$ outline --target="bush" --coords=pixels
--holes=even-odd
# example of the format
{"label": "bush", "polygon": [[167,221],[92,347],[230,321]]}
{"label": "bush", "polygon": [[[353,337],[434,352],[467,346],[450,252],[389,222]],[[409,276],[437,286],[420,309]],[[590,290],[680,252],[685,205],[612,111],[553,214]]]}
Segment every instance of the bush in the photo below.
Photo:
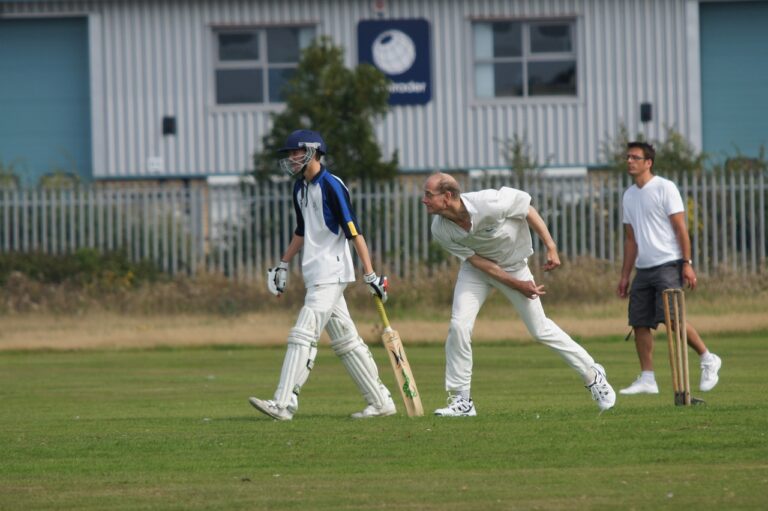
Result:
{"label": "bush", "polygon": [[651,143],[654,147],[656,152],[653,168],[655,174],[663,173],[667,174],[672,172],[699,173],[704,170],[707,157],[706,153],[698,152],[684,136],[671,128],[667,128],[665,140],[646,140],[643,134],[639,134],[632,140],[626,125],[621,125],[615,138],[602,144],[602,152],[608,169],[622,172],[626,171],[626,161],[627,145],[630,141],[635,140]]}
{"label": "bush", "polygon": [[14,162],[6,163],[0,160],[0,190],[14,190],[18,188],[20,184],[19,172]]}
{"label": "bush", "polygon": [[48,254],[37,252],[28,253],[12,252],[0,254],[0,285],[5,285],[11,274],[17,273],[43,284],[60,284],[66,282],[81,284],[133,287],[144,282],[152,282],[161,277],[160,271],[150,262],[133,263],[124,252],[103,252],[85,248],[69,254]]}
{"label": "bush", "polygon": [[[269,294],[263,281],[235,282],[220,274],[201,274],[195,277],[178,276],[173,278],[133,279],[129,285],[110,269],[89,281],[85,278],[46,282],[18,271],[5,275],[0,296],[0,314],[29,313],[76,314],[95,312],[109,312],[132,315],[208,314],[222,316],[233,316],[255,312],[275,312],[297,314],[304,300],[305,290],[301,275],[291,273],[287,290],[279,299]],[[545,307],[554,306],[576,310],[588,307],[612,305],[619,301],[614,292],[621,272],[618,266],[588,258],[563,260],[563,266],[555,272],[544,272],[534,267],[533,271],[538,283],[546,286]],[[459,264],[454,261],[437,266],[425,267],[414,276],[403,279],[393,277],[390,282],[390,298],[386,308],[396,320],[449,318]],[[711,304],[714,311],[732,302],[742,303],[745,294],[761,305],[768,296],[768,270],[756,275],[732,274],[725,268],[714,276],[699,276],[699,286],[695,292],[697,304]],[[344,293],[354,319],[377,317],[368,287],[359,280]],[[492,292],[483,310],[493,316],[518,317],[501,293]]]}

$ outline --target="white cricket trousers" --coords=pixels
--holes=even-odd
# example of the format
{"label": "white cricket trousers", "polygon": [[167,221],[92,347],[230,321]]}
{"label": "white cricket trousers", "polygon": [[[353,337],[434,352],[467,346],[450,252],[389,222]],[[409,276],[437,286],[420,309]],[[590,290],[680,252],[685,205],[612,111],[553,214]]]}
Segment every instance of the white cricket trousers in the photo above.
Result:
{"label": "white cricket trousers", "polygon": [[353,323],[343,294],[347,286],[344,282],[336,284],[327,284],[308,287],[306,291],[304,306],[312,310],[317,316],[319,321],[316,325],[315,335],[317,340],[330,319],[334,317],[348,324],[353,325]]}
{"label": "white cricket trousers", "polygon": [[[448,392],[470,391],[473,363],[471,336],[475,321],[480,309],[493,288],[499,289],[514,306],[533,338],[557,352],[567,363],[581,375],[585,382],[589,381],[588,375],[595,362],[588,352],[546,316],[539,298],[531,300],[518,291],[504,285],[490,276],[465,261],[461,266],[455,287],[450,325],[445,347],[446,355],[446,368],[445,387]],[[509,274],[519,280],[533,280],[532,274],[527,266]]]}

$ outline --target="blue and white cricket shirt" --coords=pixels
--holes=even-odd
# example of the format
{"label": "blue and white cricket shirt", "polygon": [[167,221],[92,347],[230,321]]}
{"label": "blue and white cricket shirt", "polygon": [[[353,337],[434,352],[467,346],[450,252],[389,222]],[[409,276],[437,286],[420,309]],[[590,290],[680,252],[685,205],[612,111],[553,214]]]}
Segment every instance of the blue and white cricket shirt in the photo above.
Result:
{"label": "blue and white cricket shirt", "polygon": [[306,287],[322,284],[354,282],[355,274],[351,254],[347,240],[361,233],[351,204],[348,190],[342,181],[322,167],[319,173],[308,183],[303,179],[297,180],[294,186],[293,198],[297,219],[295,234],[304,238],[302,263],[302,271]]}

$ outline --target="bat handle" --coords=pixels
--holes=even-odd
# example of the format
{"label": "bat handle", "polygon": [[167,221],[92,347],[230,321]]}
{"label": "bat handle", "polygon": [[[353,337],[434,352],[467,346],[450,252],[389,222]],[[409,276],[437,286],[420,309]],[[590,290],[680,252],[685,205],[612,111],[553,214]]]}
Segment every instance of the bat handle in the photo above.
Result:
{"label": "bat handle", "polygon": [[383,303],[380,297],[374,295],[376,306],[385,329],[386,330],[391,328]]}

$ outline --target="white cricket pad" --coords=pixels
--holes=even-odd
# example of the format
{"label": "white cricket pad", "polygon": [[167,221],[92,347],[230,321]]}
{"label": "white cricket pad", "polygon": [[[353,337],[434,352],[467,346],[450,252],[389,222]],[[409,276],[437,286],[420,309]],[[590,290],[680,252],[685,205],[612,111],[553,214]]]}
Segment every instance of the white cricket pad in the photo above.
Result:
{"label": "white cricket pad", "polygon": [[312,369],[317,352],[317,317],[311,309],[304,307],[300,311],[296,325],[292,328],[288,336],[286,353],[281,372],[280,379],[274,398],[278,406],[286,407],[294,414],[299,403],[297,398],[302,387],[307,380]]}
{"label": "white cricket pad", "polygon": [[331,346],[335,353],[341,360],[350,375],[357,385],[368,404],[380,409],[391,400],[391,395],[379,378],[378,368],[368,347],[360,337],[353,323],[343,321],[337,318],[331,318],[326,326],[327,331],[331,340]]}

